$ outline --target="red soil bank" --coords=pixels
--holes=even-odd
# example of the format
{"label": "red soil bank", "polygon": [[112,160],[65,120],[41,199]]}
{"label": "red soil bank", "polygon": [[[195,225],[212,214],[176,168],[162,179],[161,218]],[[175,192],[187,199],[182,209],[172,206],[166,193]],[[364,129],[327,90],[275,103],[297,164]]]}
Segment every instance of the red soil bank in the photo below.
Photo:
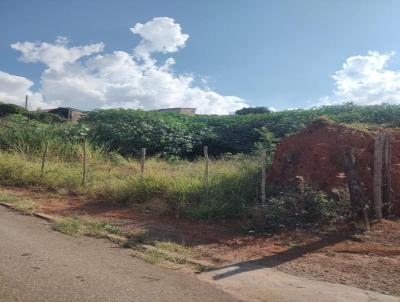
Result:
{"label": "red soil bank", "polygon": [[282,140],[275,155],[269,178],[272,183],[284,184],[298,176],[302,176],[306,182],[314,188],[330,193],[333,189],[347,186],[344,170],[344,153],[352,147],[356,160],[355,165],[362,183],[366,190],[368,198],[372,201],[373,191],[373,174],[374,138],[378,132],[385,132],[390,133],[391,157],[391,186],[393,191],[392,200],[394,213],[400,216],[400,131],[377,128],[365,131],[352,128],[322,120],[317,120],[303,130]]}

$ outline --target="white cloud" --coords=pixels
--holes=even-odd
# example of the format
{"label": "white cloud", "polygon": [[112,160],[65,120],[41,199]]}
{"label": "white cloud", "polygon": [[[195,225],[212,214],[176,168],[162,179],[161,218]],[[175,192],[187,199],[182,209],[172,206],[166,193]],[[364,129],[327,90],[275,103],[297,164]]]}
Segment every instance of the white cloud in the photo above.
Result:
{"label": "white cloud", "polygon": [[67,48],[68,39],[64,37],[58,37],[54,44],[43,42],[42,43],[36,42],[18,42],[10,45],[12,48],[21,52],[22,54],[20,60],[27,63],[36,62],[42,62],[52,69],[61,70],[66,63],[73,63],[85,56],[89,56],[95,53],[101,52],[104,48],[104,44],[100,43],[76,47]]}
{"label": "white cloud", "polygon": [[336,104],[346,101],[361,105],[369,105],[385,103],[400,104],[400,70],[390,70],[388,67],[388,62],[395,54],[394,52],[386,53],[381,53],[374,51],[369,51],[368,55],[362,56],[361,55],[349,57],[345,62],[340,70],[336,71],[332,77],[335,81],[335,89],[333,95],[325,97],[320,100],[319,104],[325,104],[329,105]]}
{"label": "white cloud", "polygon": [[173,58],[167,58],[161,65],[149,55],[153,52],[173,52],[184,46],[188,36],[182,33],[180,25],[175,23],[172,18],[156,18],[144,24],[137,23],[132,31],[139,33],[143,38],[133,54],[121,51],[115,51],[111,53],[92,55],[102,51],[103,43],[74,47],[68,47],[66,39],[58,39],[54,44],[48,43],[36,43],[26,42],[13,44],[12,47],[23,52],[21,59],[27,62],[44,62],[49,67],[41,74],[41,86],[39,91],[46,101],[56,102],[63,105],[88,110],[98,108],[113,108],[117,107],[151,109],[174,107],[196,107],[198,113],[226,114],[246,106],[246,102],[238,97],[221,95],[216,92],[206,88],[201,88],[194,85],[194,75],[176,75],[171,68],[175,62]]}
{"label": "white cloud", "polygon": [[22,106],[26,105],[25,104],[25,96],[28,95],[29,96],[28,103],[28,108],[34,109],[45,106],[49,106],[49,104],[45,103],[40,93],[35,93],[30,90],[31,86],[34,85],[32,81],[24,77],[14,75],[1,71],[0,72],[0,101],[14,104]]}
{"label": "white cloud", "polygon": [[180,24],[175,23],[174,19],[167,17],[158,17],[144,24],[138,22],[134,27],[129,29],[134,33],[140,35],[142,39],[134,51],[137,57],[148,58],[152,52],[172,53],[178,51],[178,49],[184,47],[189,35],[182,33]]}

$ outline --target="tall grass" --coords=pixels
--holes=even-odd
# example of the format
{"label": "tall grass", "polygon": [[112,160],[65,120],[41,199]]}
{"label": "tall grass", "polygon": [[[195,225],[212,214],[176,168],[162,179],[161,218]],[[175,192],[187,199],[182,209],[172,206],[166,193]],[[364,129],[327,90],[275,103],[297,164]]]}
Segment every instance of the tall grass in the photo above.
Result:
{"label": "tall grass", "polygon": [[[83,142],[86,138],[88,129],[84,125],[76,124],[47,124],[36,121],[30,120],[23,116],[18,115],[14,115],[6,118],[0,119],[0,148],[12,152],[25,154],[32,158],[39,157],[43,154],[45,147],[47,144],[48,156],[66,161],[79,160],[83,157]],[[89,140],[87,153],[92,157],[101,158],[107,155],[106,148],[95,147]]]}
{"label": "tall grass", "polygon": [[27,155],[21,152],[10,152],[0,151],[0,184],[17,186],[36,187],[71,192],[93,199],[101,200],[106,202],[130,205],[162,204],[164,211],[195,218],[230,217],[236,217],[247,207],[255,203],[259,194],[259,178],[260,164],[257,159],[247,156],[233,156],[210,161],[210,168],[209,187],[206,194],[204,182],[204,160],[169,162],[154,158],[146,161],[144,177],[140,175],[139,161],[132,159],[125,159],[113,153],[109,154],[93,149],[89,161],[87,185],[82,186],[82,163],[78,160],[69,161],[61,160],[57,157],[50,156],[43,175],[40,171],[40,156]]}

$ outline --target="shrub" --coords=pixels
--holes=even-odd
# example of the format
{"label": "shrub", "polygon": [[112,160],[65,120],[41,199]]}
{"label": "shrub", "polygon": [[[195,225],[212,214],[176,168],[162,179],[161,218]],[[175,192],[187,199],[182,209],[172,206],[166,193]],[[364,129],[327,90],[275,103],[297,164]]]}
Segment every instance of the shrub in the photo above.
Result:
{"label": "shrub", "polygon": [[256,114],[265,113],[269,113],[271,112],[269,108],[265,107],[247,107],[236,111],[235,112],[236,115]]}
{"label": "shrub", "polygon": [[140,154],[141,149],[145,147],[149,155],[159,154],[163,157],[173,155],[190,155],[196,148],[198,149],[207,136],[211,135],[211,131],[204,123],[191,119],[187,116],[180,114],[176,114],[157,112],[147,112],[140,110],[111,109],[113,110],[100,110],[88,113],[82,121],[90,125],[91,129],[90,135],[94,142],[97,142],[100,146],[106,145],[112,150],[116,150],[125,155]]}
{"label": "shrub", "polygon": [[4,103],[0,102],[0,118],[9,115],[16,114],[20,114],[27,113],[27,110],[22,107],[12,104]]}
{"label": "shrub", "polygon": [[309,227],[330,219],[336,217],[337,213],[336,202],[327,196],[324,192],[313,190],[309,185],[304,185],[301,190],[295,189],[289,189],[285,188],[285,191],[279,193],[275,196],[270,197],[266,204],[262,206],[258,205],[250,210],[250,217],[254,227],[258,229],[275,230],[286,228],[300,228]]}

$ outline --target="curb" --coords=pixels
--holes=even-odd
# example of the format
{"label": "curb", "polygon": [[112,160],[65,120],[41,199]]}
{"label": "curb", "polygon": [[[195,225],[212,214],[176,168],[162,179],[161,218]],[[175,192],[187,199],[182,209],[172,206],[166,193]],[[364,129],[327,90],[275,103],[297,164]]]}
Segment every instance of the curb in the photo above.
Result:
{"label": "curb", "polygon": [[12,208],[12,204],[11,203],[1,202],[0,201],[0,205],[4,206],[8,208]]}
{"label": "curb", "polygon": [[[44,213],[36,212],[38,213],[32,213],[31,215],[48,221],[52,222],[56,220],[55,217],[52,216]],[[13,209],[13,204],[11,203],[4,202],[0,202],[0,205],[4,206],[8,208]]]}
{"label": "curb", "polygon": [[55,217],[54,217],[50,215],[38,212],[39,213],[33,213],[33,216],[46,220],[52,222],[56,220]]}

